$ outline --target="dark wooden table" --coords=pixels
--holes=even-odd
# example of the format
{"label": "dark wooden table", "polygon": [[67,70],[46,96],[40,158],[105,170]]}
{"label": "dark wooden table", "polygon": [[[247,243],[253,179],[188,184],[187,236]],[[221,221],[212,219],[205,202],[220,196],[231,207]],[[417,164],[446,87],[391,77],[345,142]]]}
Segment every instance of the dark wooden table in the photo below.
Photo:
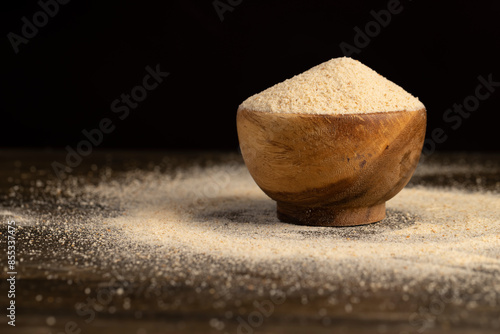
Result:
{"label": "dark wooden table", "polygon": [[[424,318],[411,316],[432,303],[432,294],[428,290],[429,282],[421,282],[408,302],[401,302],[402,287],[355,296],[344,291],[356,291],[357,281],[344,282],[336,295],[337,302],[333,307],[328,300],[332,295],[323,295],[316,289],[308,289],[306,283],[286,295],[286,301],[260,320],[255,313],[255,302],[269,300],[270,287],[281,282],[279,275],[270,277],[253,270],[221,265],[221,269],[233,273],[235,281],[243,283],[230,291],[230,297],[217,293],[223,282],[213,276],[212,288],[196,289],[196,282],[171,284],[172,277],[157,277],[146,259],[134,269],[124,263],[122,271],[106,266],[113,254],[95,251],[99,246],[85,241],[86,221],[104,220],[126,210],[117,203],[103,201],[75,190],[85,185],[118,180],[123,173],[131,170],[152,171],[166,175],[191,166],[207,166],[243,163],[237,153],[197,152],[94,152],[72,171],[71,177],[61,180],[56,177],[51,166],[52,161],[65,161],[63,152],[13,150],[0,153],[1,236],[2,244],[0,255],[2,266],[0,289],[0,333],[122,333],[418,333],[424,320],[428,324],[422,332],[435,333],[450,330],[454,333],[500,333],[500,268],[493,269],[482,282],[491,282],[492,300],[478,300],[470,290],[470,299],[480,306],[467,311],[464,305],[448,305],[436,315],[427,309]],[[437,153],[421,162],[424,166],[436,166],[434,173],[415,174],[408,187],[429,186],[500,195],[500,155],[491,153],[443,154]],[[31,220],[17,229],[16,327],[7,326],[6,308],[8,300],[6,238],[8,234],[7,221],[15,219],[17,213]],[[102,227],[100,232],[111,244],[119,231]],[[345,312],[345,304],[354,297],[360,301],[352,312]],[[154,252],[140,245],[130,245],[130,252]],[[453,173],[441,172],[439,166],[462,166]],[[54,231],[53,226],[62,223],[72,228]],[[242,325],[242,320],[257,322],[256,326]],[[191,261],[180,254],[178,260]],[[462,299],[468,301],[467,292],[463,292]],[[165,259],[165,265],[171,265],[172,259]],[[104,295],[105,291],[114,291],[112,296]]]}

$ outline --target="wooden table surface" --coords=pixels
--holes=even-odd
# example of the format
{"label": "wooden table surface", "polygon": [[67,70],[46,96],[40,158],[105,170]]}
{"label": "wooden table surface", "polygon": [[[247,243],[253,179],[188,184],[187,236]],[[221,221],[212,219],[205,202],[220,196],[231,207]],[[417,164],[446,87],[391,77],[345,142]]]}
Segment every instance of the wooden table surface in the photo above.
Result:
{"label": "wooden table surface", "polygon": [[[317,290],[299,287],[288,294],[286,300],[269,315],[255,314],[255,303],[270,299],[266,291],[274,284],[280,284],[280,277],[266,277],[254,271],[229,267],[224,270],[234,270],[234,280],[244,283],[232,292],[231,300],[239,299],[237,306],[217,293],[220,282],[214,279],[212,289],[197,289],[191,284],[170,285],[170,277],[158,278],[146,259],[136,270],[128,269],[120,272],[108,267],[105,258],[114,254],[96,254],[91,266],[85,265],[87,255],[92,253],[94,245],[84,242],[85,231],[76,231],[85,227],[85,220],[112,217],[127,209],[109,202],[101,203],[98,198],[73,196],[63,198],[68,191],[89,184],[118,180],[121,174],[131,170],[154,171],[166,175],[189,166],[206,167],[230,162],[243,163],[237,153],[199,152],[144,152],[128,151],[94,152],[72,171],[70,179],[58,180],[51,166],[54,161],[64,161],[64,152],[12,150],[0,153],[0,205],[2,249],[0,255],[2,266],[0,289],[0,333],[122,333],[357,333],[436,333],[450,330],[454,333],[500,333],[500,290],[500,268],[494,269],[490,283],[496,278],[498,284],[492,287],[493,300],[475,300],[474,291],[461,295],[462,300],[473,300],[479,306],[467,311],[464,305],[448,305],[438,312],[425,310],[423,318],[411,318],[419,309],[429,307],[433,295],[428,290],[429,282],[423,282],[415,288],[421,290],[408,301],[401,303],[401,289],[392,289],[356,296],[344,292],[350,289],[355,292],[356,281],[345,282],[337,297],[336,307],[329,307],[328,297]],[[486,153],[437,153],[421,161],[422,166],[435,166],[433,174],[416,172],[408,187],[424,186],[500,195],[500,154]],[[8,299],[6,239],[8,220],[16,219],[16,214],[30,218],[17,229],[16,327],[7,326],[6,309]],[[57,224],[64,219],[67,227],[74,223],[75,231],[67,230],[54,234],[50,224]],[[354,298],[360,300],[353,312],[345,312],[345,303]],[[121,287],[110,296],[97,294],[112,288],[119,282]],[[103,229],[101,233],[112,242],[116,231]],[[453,174],[439,168],[448,165],[461,166]],[[144,252],[140,245],[134,245],[129,252]],[[87,303],[88,308],[76,306]],[[255,321],[254,325],[241,324]],[[428,325],[422,330],[423,323]]]}

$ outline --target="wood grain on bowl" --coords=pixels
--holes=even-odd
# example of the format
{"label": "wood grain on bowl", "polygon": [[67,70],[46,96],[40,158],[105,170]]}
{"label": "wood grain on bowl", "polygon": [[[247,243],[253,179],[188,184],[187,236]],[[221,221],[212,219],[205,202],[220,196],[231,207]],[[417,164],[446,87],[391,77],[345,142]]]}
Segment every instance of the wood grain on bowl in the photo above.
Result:
{"label": "wood grain on bowl", "polygon": [[373,223],[385,218],[385,202],[397,194],[409,181],[418,163],[425,135],[426,119],[426,109],[411,111],[397,111],[355,114],[330,114],[326,115],[259,112],[240,108],[237,114],[237,129],[242,155],[250,173],[259,187],[270,197],[276,201],[279,220],[286,222],[309,225],[334,226],[347,226]]}

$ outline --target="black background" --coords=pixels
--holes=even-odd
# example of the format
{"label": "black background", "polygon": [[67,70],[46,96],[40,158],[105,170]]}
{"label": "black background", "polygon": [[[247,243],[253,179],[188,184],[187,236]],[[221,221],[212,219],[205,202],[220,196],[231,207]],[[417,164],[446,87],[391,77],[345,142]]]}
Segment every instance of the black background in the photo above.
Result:
{"label": "black background", "polygon": [[[225,13],[222,22],[211,1],[93,1],[73,0],[59,8],[58,14],[15,54],[6,36],[10,31],[20,35],[23,15],[30,19],[40,8],[36,1],[17,1],[2,4],[0,24],[3,33],[0,102],[3,127],[0,136],[0,147],[58,147],[73,146],[83,139],[82,130],[96,128],[103,117],[112,118],[117,130],[105,136],[100,148],[237,149],[235,116],[238,105],[247,97],[329,59],[343,55],[339,45],[342,41],[353,45],[356,25],[362,29],[373,19],[369,11],[386,9],[388,1],[262,1],[244,0]],[[428,109],[428,137],[433,128],[442,127],[449,139],[436,147],[440,150],[497,150],[499,140],[500,88],[454,131],[443,119],[443,112],[473,93],[480,75],[500,81],[500,7],[497,1],[442,1],[402,0],[403,12],[393,16],[390,24],[359,53],[352,56],[420,98]],[[110,110],[111,102],[143,81],[146,65],[154,67],[158,64],[171,75],[122,121]]]}

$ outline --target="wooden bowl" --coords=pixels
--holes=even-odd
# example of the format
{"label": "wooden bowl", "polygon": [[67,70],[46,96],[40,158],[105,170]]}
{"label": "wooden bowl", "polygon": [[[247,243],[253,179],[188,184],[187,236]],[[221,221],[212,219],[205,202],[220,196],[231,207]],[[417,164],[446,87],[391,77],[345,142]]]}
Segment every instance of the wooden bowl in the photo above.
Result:
{"label": "wooden bowl", "polygon": [[277,202],[277,215],[281,221],[290,223],[321,226],[349,226],[373,223],[385,219],[385,202],[394,196],[408,183],[418,163],[425,135],[426,121],[426,110],[336,115],[294,114],[260,112],[239,108],[237,115],[237,130],[242,155],[250,173],[257,184],[266,194]]}

